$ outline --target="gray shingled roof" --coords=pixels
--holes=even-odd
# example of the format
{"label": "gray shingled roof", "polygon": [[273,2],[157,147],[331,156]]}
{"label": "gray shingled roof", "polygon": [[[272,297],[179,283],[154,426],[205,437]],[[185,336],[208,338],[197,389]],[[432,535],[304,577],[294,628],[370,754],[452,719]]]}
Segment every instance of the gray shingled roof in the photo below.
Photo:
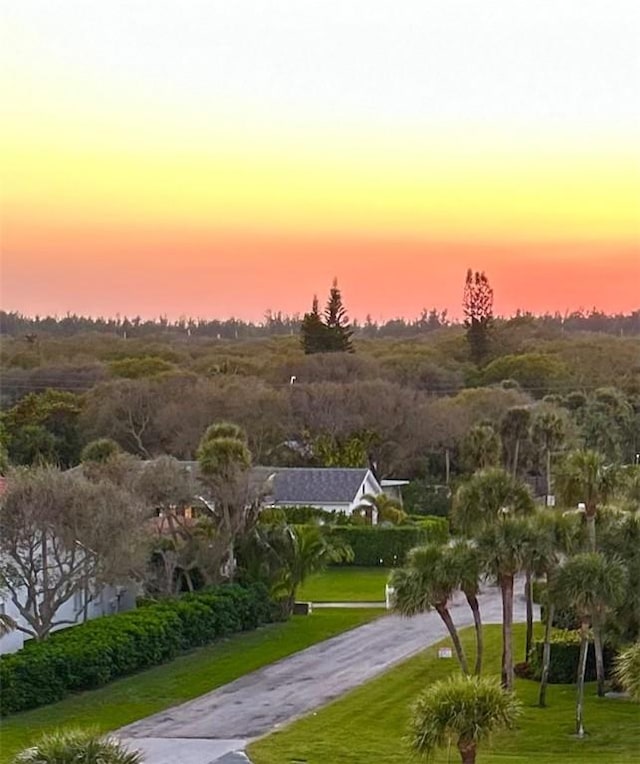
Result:
{"label": "gray shingled roof", "polygon": [[342,468],[285,468],[276,471],[273,481],[273,499],[276,504],[285,505],[290,503],[301,504],[307,503],[311,504],[324,503],[332,504],[341,503],[352,503],[367,473],[368,469]]}

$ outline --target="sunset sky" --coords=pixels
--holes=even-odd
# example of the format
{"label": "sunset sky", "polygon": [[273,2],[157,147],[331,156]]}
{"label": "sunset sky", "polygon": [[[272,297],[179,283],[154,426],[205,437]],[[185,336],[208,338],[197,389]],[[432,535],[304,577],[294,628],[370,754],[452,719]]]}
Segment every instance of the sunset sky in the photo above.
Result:
{"label": "sunset sky", "polygon": [[0,34],[0,113],[2,221],[2,308],[26,312],[262,318],[266,308],[292,313],[307,310],[315,292],[322,300],[337,275],[351,316],[380,318],[417,315],[422,307],[446,308],[458,316],[466,268],[485,270],[496,292],[496,312],[573,310],[582,307],[626,312],[640,307],[640,6],[631,0],[231,0],[17,0],[3,4]]}

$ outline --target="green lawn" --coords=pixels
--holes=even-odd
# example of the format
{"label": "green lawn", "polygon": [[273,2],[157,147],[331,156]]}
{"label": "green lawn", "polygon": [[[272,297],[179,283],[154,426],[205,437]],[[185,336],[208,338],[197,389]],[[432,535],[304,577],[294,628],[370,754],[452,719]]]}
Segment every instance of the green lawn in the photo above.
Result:
{"label": "green lawn", "polygon": [[316,602],[381,602],[385,600],[385,585],[390,573],[389,568],[366,568],[354,567],[335,567],[311,576],[299,590],[297,596],[297,600]]}
{"label": "green lawn", "polygon": [[[424,686],[456,669],[456,664],[449,660],[439,660],[434,647],[309,716],[253,744],[248,751],[254,764],[290,764],[294,762],[356,764],[383,762],[387,764],[404,764],[414,761],[403,739],[406,729],[410,705]],[[614,764],[640,761],[640,706],[624,700],[597,699],[594,685],[588,685],[585,715],[588,737],[582,741],[572,738],[575,694],[572,686],[550,686],[547,709],[536,708],[538,683],[518,679],[516,690],[524,705],[524,713],[515,731],[494,736],[490,746],[481,747],[477,761],[548,764],[583,764],[587,762]],[[500,658],[500,626],[488,626],[487,630],[487,668],[498,673]],[[434,758],[434,762],[460,762],[455,745],[449,758],[446,750]],[[471,630],[466,630],[464,635],[469,654],[473,653]],[[517,627],[517,657],[523,652],[521,645],[523,628]]]}
{"label": "green lawn", "polygon": [[328,610],[317,611],[308,617],[294,617],[285,623],[271,625],[226,639],[184,655],[167,664],[118,680],[100,689],[74,695],[60,702],[0,720],[0,762],[7,762],[10,756],[43,732],[66,725],[95,725],[105,731],[114,729],[198,696],[302,649],[380,616],[380,611],[363,609],[357,610]]}

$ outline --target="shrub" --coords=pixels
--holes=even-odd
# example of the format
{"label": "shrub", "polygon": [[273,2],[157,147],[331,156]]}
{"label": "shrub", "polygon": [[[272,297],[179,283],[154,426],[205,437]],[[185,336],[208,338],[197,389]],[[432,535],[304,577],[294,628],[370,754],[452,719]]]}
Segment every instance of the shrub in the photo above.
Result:
{"label": "shrub", "polygon": [[354,554],[352,564],[358,566],[377,566],[392,567],[404,564],[407,552],[414,547],[430,542],[443,543],[448,539],[448,522],[443,518],[424,518],[418,526],[377,527],[367,526],[334,526],[324,527],[323,532],[351,548]]}
{"label": "shrub", "polygon": [[143,759],[141,754],[130,751],[117,740],[102,736],[94,730],[67,729],[46,734],[37,741],[35,745],[18,754],[13,760],[13,764],[80,764],[140,764]]}
{"label": "shrub", "polygon": [[[569,684],[576,683],[580,648],[580,632],[570,630],[562,630],[553,633],[551,639],[550,663],[548,680],[550,684]],[[543,641],[536,641],[531,656],[531,668],[534,678],[538,680],[541,678],[542,666]],[[588,647],[585,680],[593,682],[596,678],[595,655],[593,644],[591,641]],[[610,646],[604,645],[603,652],[605,675],[609,675],[612,670],[615,652]]]}
{"label": "shrub", "polygon": [[181,651],[209,643],[222,636],[239,631],[252,629],[273,619],[273,607],[263,586],[257,584],[247,587],[227,585],[177,598],[150,603],[137,610],[98,619],[52,634],[47,640],[28,642],[21,652],[0,657],[0,716],[57,701],[69,693],[98,687],[116,678],[172,659]]}

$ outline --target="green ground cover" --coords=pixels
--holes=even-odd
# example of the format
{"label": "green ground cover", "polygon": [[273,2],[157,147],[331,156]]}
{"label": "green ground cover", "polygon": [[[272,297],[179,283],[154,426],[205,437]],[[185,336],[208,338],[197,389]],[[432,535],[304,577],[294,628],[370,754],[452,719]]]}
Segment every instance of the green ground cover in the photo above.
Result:
{"label": "green ground cover", "polygon": [[[254,743],[248,751],[254,764],[278,764],[339,762],[343,764],[368,764],[372,762],[403,764],[414,761],[404,740],[411,703],[425,686],[457,669],[453,661],[438,659],[435,646],[311,715]],[[479,763],[496,762],[550,764],[583,764],[587,762],[606,764],[622,764],[638,761],[640,752],[640,706],[629,701],[597,698],[594,684],[587,685],[585,715],[587,736],[583,741],[572,737],[575,703],[575,687],[568,685],[550,685],[547,709],[536,708],[538,684],[532,681],[516,680],[516,691],[524,706],[523,715],[515,731],[494,736],[490,746],[480,747]],[[488,672],[499,672],[501,645],[499,626],[488,626],[486,630],[486,663]],[[439,763],[460,761],[454,746],[449,754],[444,750],[432,760]],[[523,626],[516,628],[517,657],[523,653]],[[473,654],[473,632],[465,629],[464,637],[469,656]]]}
{"label": "green ground cover", "polygon": [[188,653],[168,663],[116,681],[100,689],[73,695],[60,702],[0,719],[0,762],[7,762],[14,753],[44,732],[67,725],[96,726],[107,732],[198,696],[300,650],[380,616],[380,611],[367,609],[353,610],[326,609],[305,617],[294,617],[285,623],[273,624],[254,631],[236,635]]}
{"label": "green ground cover", "polygon": [[310,576],[299,590],[297,596],[297,600],[316,602],[382,602],[385,598],[385,586],[391,571],[386,568],[367,568],[355,567],[339,567],[329,568],[320,573]]}

